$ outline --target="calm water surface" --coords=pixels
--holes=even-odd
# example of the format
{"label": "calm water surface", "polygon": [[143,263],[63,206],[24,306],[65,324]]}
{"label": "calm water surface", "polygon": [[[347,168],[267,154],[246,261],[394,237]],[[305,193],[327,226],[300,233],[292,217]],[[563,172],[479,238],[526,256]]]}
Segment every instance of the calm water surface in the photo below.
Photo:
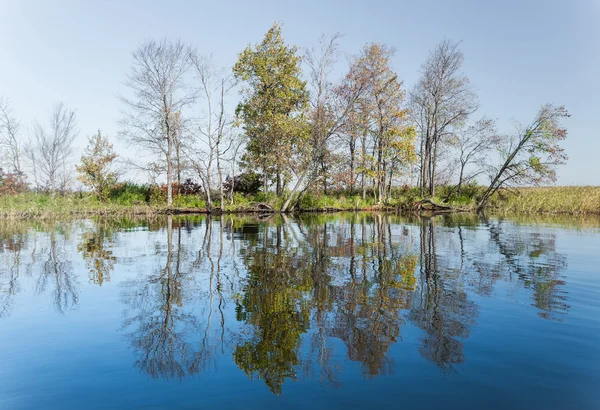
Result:
{"label": "calm water surface", "polygon": [[258,219],[247,217],[166,217],[149,220],[113,219],[60,222],[0,222],[0,409],[49,409],[276,408],[295,409],[340,408],[599,409],[600,403],[600,220],[521,220],[452,216],[416,219],[373,213]]}

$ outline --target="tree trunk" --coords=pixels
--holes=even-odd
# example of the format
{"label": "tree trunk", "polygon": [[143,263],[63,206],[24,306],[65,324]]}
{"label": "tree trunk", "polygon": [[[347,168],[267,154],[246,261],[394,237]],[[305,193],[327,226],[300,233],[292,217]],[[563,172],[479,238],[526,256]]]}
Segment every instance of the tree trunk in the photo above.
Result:
{"label": "tree trunk", "polygon": [[461,191],[463,179],[465,163],[461,163],[461,165],[459,177],[459,182],[457,188],[457,194],[460,198],[461,194]]}
{"label": "tree trunk", "polygon": [[323,185],[323,191],[324,195],[327,195],[327,173],[326,168],[327,168],[325,163],[323,160],[322,164],[322,168]]}
{"label": "tree trunk", "polygon": [[350,145],[350,195],[354,195],[355,174],[354,176],[355,170],[355,143],[351,142]]}
{"label": "tree trunk", "polygon": [[224,210],[224,191],[223,184],[222,171],[220,163],[220,154],[219,143],[217,143],[216,154],[217,169],[218,175],[219,190],[220,196],[220,210],[222,214]]}
{"label": "tree trunk", "polygon": [[211,196],[210,187],[207,181],[204,181],[203,184],[206,197],[206,208],[208,213],[211,213],[212,211],[212,200]]}
{"label": "tree trunk", "polygon": [[279,167],[277,167],[276,178],[276,194],[278,197],[281,196],[282,187],[281,184],[281,176],[280,172]]}
{"label": "tree trunk", "polygon": [[434,142],[433,152],[430,159],[432,164],[431,166],[430,183],[429,192],[430,190],[430,196],[433,197],[435,196],[435,174],[437,155],[437,141]]}
{"label": "tree trunk", "polygon": [[266,194],[268,191],[268,178],[267,171],[266,167],[263,167],[263,185],[264,193]]}
{"label": "tree trunk", "polygon": [[280,212],[286,212],[289,205],[291,201],[304,179],[308,173],[308,168],[307,168],[300,177],[296,183],[290,194],[290,195],[282,207]]}
{"label": "tree trunk", "polygon": [[362,192],[363,200],[366,200],[366,180],[365,176],[366,162],[366,140],[367,136],[366,131],[366,129],[363,133],[362,138],[362,153],[361,164],[362,168],[361,177]]}
{"label": "tree trunk", "polygon": [[172,139],[170,135],[167,135],[167,151],[166,155],[167,167],[167,206],[171,208],[173,203],[172,188],[172,175],[173,169],[172,158]]}

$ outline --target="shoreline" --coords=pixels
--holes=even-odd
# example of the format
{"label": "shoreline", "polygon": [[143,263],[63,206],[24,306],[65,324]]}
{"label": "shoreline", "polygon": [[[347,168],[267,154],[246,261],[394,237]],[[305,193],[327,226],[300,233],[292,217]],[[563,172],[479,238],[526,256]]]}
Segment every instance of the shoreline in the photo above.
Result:
{"label": "shoreline", "polygon": [[[33,219],[43,220],[65,218],[106,217],[121,217],[125,216],[144,217],[152,217],[164,215],[208,215],[212,216],[229,215],[290,215],[313,214],[330,214],[350,212],[356,212],[390,213],[419,216],[429,216],[453,214],[466,214],[475,215],[479,213],[474,209],[465,209],[431,210],[425,209],[414,211],[407,207],[381,206],[382,207],[372,206],[361,208],[316,208],[304,209],[282,212],[275,210],[242,209],[234,210],[214,210],[210,211],[206,208],[154,207],[128,207],[93,209],[78,209],[66,211],[59,211],[42,209],[18,211],[0,209],[0,219],[20,220]],[[498,207],[490,207],[482,214],[505,215],[534,216],[600,216],[600,208],[596,211],[544,210],[531,211],[527,210],[519,211]]]}
{"label": "shoreline", "polygon": [[[52,196],[48,194],[30,193],[0,196],[0,219],[48,219],[96,216],[116,217],[121,216],[191,215],[248,214],[279,214],[283,199],[272,194],[236,195],[233,203],[227,202],[222,213],[218,202],[213,202],[211,207],[207,209],[205,199],[196,195],[182,195],[177,197],[172,207],[167,207],[165,199],[148,197],[146,192],[138,192],[132,188],[125,193],[115,193],[108,202],[99,202],[91,194],[71,193],[61,196]],[[482,187],[474,186],[464,196],[448,199],[442,191],[432,198],[419,197],[417,188],[395,191],[389,203],[379,205],[372,196],[362,199],[358,195],[350,196],[341,191],[328,194],[306,194],[294,209],[286,211],[287,215],[317,213],[324,214],[340,212],[385,212],[417,215],[459,213],[475,214]],[[492,197],[483,214],[533,215],[600,215],[600,187],[584,186],[558,187],[525,187],[515,191],[504,191]]]}

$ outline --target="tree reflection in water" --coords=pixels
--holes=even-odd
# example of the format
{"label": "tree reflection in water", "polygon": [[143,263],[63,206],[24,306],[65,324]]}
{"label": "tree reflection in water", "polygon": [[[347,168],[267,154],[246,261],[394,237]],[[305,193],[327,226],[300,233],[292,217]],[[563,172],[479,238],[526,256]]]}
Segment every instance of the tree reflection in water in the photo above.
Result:
{"label": "tree reflection in water", "polygon": [[[62,232],[53,231],[45,238],[46,240],[40,252],[43,258],[42,269],[34,269],[37,273],[36,288],[37,292],[42,293],[50,289],[53,296],[54,303],[57,310],[62,313],[75,307],[78,301],[78,282],[76,277],[73,272],[70,251],[67,247],[69,243],[67,236]],[[34,258],[34,263],[37,258]]]}
{"label": "tree reflection in water", "polygon": [[[221,239],[216,262],[211,248],[213,224],[209,217],[204,225],[204,239],[198,251],[193,251],[182,244],[183,231],[191,228],[180,220],[175,225],[173,216],[168,216],[166,220],[166,245],[159,240],[156,244],[156,256],[161,260],[158,271],[148,274],[142,273],[136,280],[124,282],[123,302],[126,307],[123,328],[138,358],[136,364],[140,369],[155,378],[180,378],[195,374],[214,364],[216,354],[223,351],[223,344],[225,333],[224,300],[220,293],[222,284],[221,271],[222,243]],[[208,289],[202,286],[201,273],[208,270]],[[220,317],[218,326],[214,326],[213,317],[215,309]],[[194,309],[196,301],[209,301],[198,310]],[[215,303],[215,294],[219,294],[217,303]],[[220,227],[220,239],[224,236]]]}
{"label": "tree reflection in water", "polygon": [[529,232],[524,228],[516,231],[511,224],[501,220],[496,222],[485,221],[489,231],[490,239],[500,257],[495,266],[488,263],[489,268],[501,273],[501,276],[517,282],[521,286],[532,291],[531,304],[539,309],[538,316],[547,319],[561,320],[562,316],[567,312],[569,307],[566,301],[566,292],[560,287],[565,284],[560,275],[567,267],[566,256],[556,251],[556,235],[552,233]]}
{"label": "tree reflection in water", "polygon": [[[153,377],[180,378],[193,373],[196,367],[197,353],[194,348],[186,339],[188,333],[195,332],[197,325],[196,316],[184,309],[184,302],[190,297],[184,283],[194,278],[180,270],[180,261],[183,250],[178,245],[174,251],[173,240],[173,217],[169,216],[166,223],[166,244],[158,243],[156,249],[157,256],[162,260],[157,272],[141,275],[138,279],[124,283],[123,302],[126,306],[123,328],[129,331],[127,336],[138,357],[136,364],[140,369]],[[176,241],[181,238],[181,230],[177,229]]]}
{"label": "tree reflection in water", "polygon": [[[136,366],[151,377],[182,378],[215,367],[220,357],[230,357],[250,378],[262,380],[274,394],[281,394],[285,381],[312,377],[337,387],[347,361],[359,364],[366,379],[395,371],[390,347],[402,340],[403,326],[410,324],[420,329],[418,351],[423,358],[449,373],[466,360],[464,346],[477,323],[478,307],[472,296],[489,297],[507,287],[496,285],[501,282],[526,294],[540,317],[561,320],[569,309],[562,273],[567,267],[566,257],[556,250],[556,232],[506,221],[459,215],[425,218],[409,218],[380,214],[350,214],[346,215],[306,215],[298,219],[275,215],[265,220],[236,216],[180,218],[170,216],[143,222],[155,254],[121,258],[114,255],[116,235],[125,225],[99,220],[81,235],[70,235],[74,226],[59,223],[35,228],[0,225],[0,315],[7,316],[25,278],[30,278],[36,292],[51,292],[56,310],[66,312],[77,305],[80,285],[73,268],[73,236],[78,240],[77,248],[85,263],[91,283],[101,285],[109,280],[115,267],[122,263],[139,269],[135,278],[120,282],[124,315],[122,329],[136,357]],[[134,253],[140,247],[119,234],[119,247]],[[345,347],[342,355],[332,349],[341,344]]]}
{"label": "tree reflection in water", "polygon": [[78,246],[78,250],[81,254],[89,271],[89,277],[91,282],[100,286],[105,282],[109,282],[111,272],[113,271],[116,259],[111,248],[111,243],[113,242],[114,228],[109,221],[103,218],[96,221],[92,230],[82,234],[81,242]]}
{"label": "tree reflection in water", "polygon": [[462,339],[469,337],[469,326],[473,324],[477,311],[476,305],[468,299],[463,280],[464,254],[461,253],[459,266],[453,266],[452,260],[447,253],[439,253],[436,245],[437,229],[433,218],[422,218],[420,222],[420,245],[419,284],[412,301],[409,318],[419,327],[423,329],[426,333],[419,351],[423,357],[437,365],[445,371],[454,371],[453,365],[464,362],[463,344]]}
{"label": "tree reflection in water", "polygon": [[80,284],[76,274],[73,270],[71,242],[72,238],[73,224],[69,222],[39,221],[15,221],[5,220],[0,227],[0,318],[8,316],[15,296],[22,288],[22,282],[28,280],[33,286],[33,292],[39,295],[47,293],[51,294],[54,306],[57,311],[64,314],[78,305]]}

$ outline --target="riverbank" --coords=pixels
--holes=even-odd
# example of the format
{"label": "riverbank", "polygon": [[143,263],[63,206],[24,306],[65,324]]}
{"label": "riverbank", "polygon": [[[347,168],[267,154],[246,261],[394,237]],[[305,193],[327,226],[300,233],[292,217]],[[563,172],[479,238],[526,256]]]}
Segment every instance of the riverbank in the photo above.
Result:
{"label": "riverbank", "polygon": [[[25,219],[30,218],[43,219],[73,216],[83,217],[96,215],[117,216],[149,216],[165,214],[201,214],[209,213],[205,201],[195,196],[182,195],[175,198],[173,207],[167,207],[165,202],[160,198],[127,198],[117,197],[105,203],[98,202],[92,195],[81,193],[73,193],[63,196],[58,195],[54,196],[32,193],[26,193],[17,195],[7,195],[0,197],[0,218]],[[525,214],[543,214],[600,215],[600,187],[548,187],[522,188],[517,191],[504,191],[492,198],[486,210],[496,213]],[[396,191],[391,202],[384,205],[377,204],[373,198],[338,194],[333,195],[305,195],[295,209],[295,212],[381,211],[396,212],[413,210],[415,203],[421,199],[414,187]],[[232,203],[227,203],[224,207],[223,213],[259,213],[278,212],[284,201],[272,194],[261,194],[245,196],[236,194]],[[482,194],[483,187],[470,187],[459,197],[448,197],[446,189],[442,188],[433,200],[437,203],[465,211],[474,211],[478,196]],[[219,202],[212,204],[212,213],[220,213]]]}
{"label": "riverbank", "polygon": [[[168,207],[163,203],[137,204],[101,203],[89,197],[79,197],[74,195],[50,197],[46,195],[22,194],[9,197],[0,197],[0,218],[9,219],[50,219],[66,217],[109,216],[142,216],[200,214],[262,214],[279,212],[278,201],[256,201],[248,200],[241,203],[227,204],[222,212],[218,203],[214,204],[210,212],[203,201],[195,206],[184,204],[178,206]],[[398,210],[396,206],[369,204],[362,201],[352,207],[351,203],[328,197],[322,205],[296,209],[294,213],[326,213],[346,211],[382,211],[393,212]]]}

